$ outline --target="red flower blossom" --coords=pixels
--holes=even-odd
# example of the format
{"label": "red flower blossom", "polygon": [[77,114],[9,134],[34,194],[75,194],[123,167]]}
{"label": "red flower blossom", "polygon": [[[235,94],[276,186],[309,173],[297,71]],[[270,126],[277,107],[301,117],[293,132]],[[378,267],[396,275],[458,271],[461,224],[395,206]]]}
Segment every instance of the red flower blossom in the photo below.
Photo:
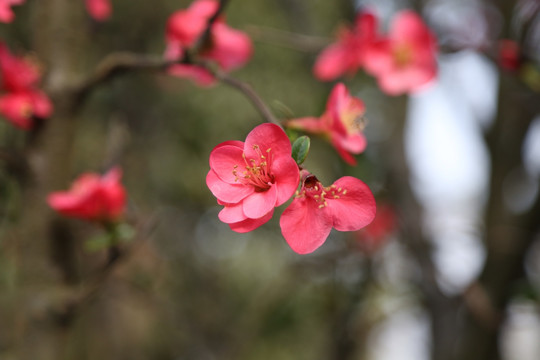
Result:
{"label": "red flower blossom", "polygon": [[498,45],[498,62],[501,67],[506,70],[511,71],[516,71],[520,66],[522,62],[522,57],[520,51],[520,46],[516,41],[508,39],[500,39]]}
{"label": "red flower blossom", "polygon": [[[171,15],[168,21],[166,34],[167,46],[165,57],[169,60],[180,60],[184,55],[184,51],[195,45],[196,41],[203,35],[209,20],[217,11],[219,4],[214,0],[196,0],[187,9],[178,11]],[[223,17],[219,17],[211,26],[208,43],[204,44],[198,55],[202,59],[216,62],[222,70],[229,71],[242,67],[249,59],[253,52],[251,40],[245,33],[231,28],[225,24]],[[169,67],[169,74],[190,78],[200,85],[207,86],[213,83],[214,79],[209,71],[199,66],[186,64],[176,64]]]}
{"label": "red flower blossom", "polygon": [[0,22],[8,23],[12,22],[15,16],[10,6],[23,4],[25,0],[0,0]]}
{"label": "red flower blossom", "polygon": [[437,70],[436,57],[437,49],[436,38],[420,17],[412,11],[406,10],[396,15],[391,25],[388,38],[380,40],[370,48],[369,53],[365,59],[365,67],[367,71],[377,78],[380,88],[388,94],[393,95],[410,92],[418,90],[436,77]]}
{"label": "red flower blossom", "polygon": [[360,180],[349,176],[342,177],[329,187],[324,187],[315,176],[303,171],[303,183],[302,188],[288,208],[283,213],[280,220],[281,232],[292,249],[299,254],[312,253],[324,243],[332,228],[341,231],[356,231],[367,225],[375,218],[376,206],[374,198],[368,186]]}
{"label": "red flower blossom", "polygon": [[248,232],[265,223],[271,218],[274,208],[286,202],[294,193],[297,188],[299,180],[299,172],[297,164],[291,156],[291,145],[287,136],[281,128],[273,124],[262,124],[253,129],[248,135],[245,142],[237,141],[227,141],[216,146],[210,154],[210,170],[206,178],[207,185],[220,204],[225,206],[219,214],[220,220],[228,224],[235,232]]}
{"label": "red flower blossom", "polygon": [[363,66],[370,46],[377,38],[376,30],[377,28],[377,19],[374,14],[367,12],[361,12],[356,17],[353,29],[343,28],[338,32],[338,40],[324,49],[319,55],[313,69],[315,75],[319,80],[328,81],[335,79],[347,73],[351,74],[354,73]]}
{"label": "red flower blossom", "polygon": [[94,221],[105,222],[114,222],[118,220],[124,212],[126,197],[125,190],[120,181],[122,174],[120,168],[113,168],[103,176],[93,173],[85,173],[75,180],[68,191],[56,192],[50,194],[47,199],[50,207],[62,214],[66,216]]}
{"label": "red flower blossom", "polygon": [[355,165],[357,160],[350,154],[358,154],[364,151],[367,144],[362,131],[363,124],[361,120],[365,110],[365,106],[361,100],[351,96],[344,84],[338,83],[333,89],[330,95],[327,103],[326,110],[320,118],[309,117],[291,120],[286,123],[287,126],[303,130],[311,133],[325,136],[333,145],[344,160],[351,165]]}
{"label": "red flower blossom", "polygon": [[37,90],[29,90],[27,91],[13,92],[0,97],[0,113],[9,121],[16,126],[24,130],[32,129],[34,117],[41,118],[46,118],[50,116],[52,112],[52,105],[48,97],[43,93]]}
{"label": "red flower blossom", "polygon": [[109,0],[85,0],[85,4],[87,11],[92,18],[97,21],[105,21],[111,16],[112,12],[112,8]]}
{"label": "red flower blossom", "polygon": [[47,118],[52,114],[53,108],[51,101],[43,92],[37,89],[37,86],[41,76],[39,68],[35,63],[27,59],[13,56],[5,45],[0,42],[0,70],[2,74],[2,88],[8,92],[0,97],[0,112],[5,118],[16,126],[28,131],[33,125],[33,118]]}
{"label": "red flower blossom", "polygon": [[23,91],[36,86],[40,80],[41,75],[39,67],[36,63],[29,59],[21,57],[14,56],[4,44],[0,42],[0,70],[2,73],[2,88],[7,91],[14,92]]}

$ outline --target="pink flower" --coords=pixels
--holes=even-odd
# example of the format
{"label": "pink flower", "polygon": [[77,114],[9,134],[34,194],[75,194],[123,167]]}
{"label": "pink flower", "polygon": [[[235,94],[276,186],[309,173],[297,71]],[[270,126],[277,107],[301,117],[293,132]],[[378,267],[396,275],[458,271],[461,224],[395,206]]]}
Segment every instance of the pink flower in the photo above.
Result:
{"label": "pink flower", "polygon": [[41,75],[40,70],[37,64],[30,60],[25,58],[14,56],[4,44],[0,42],[0,70],[2,74],[2,86],[4,90],[16,92],[26,90],[37,85],[40,80]]}
{"label": "pink flower", "polygon": [[2,88],[8,92],[0,97],[0,112],[5,118],[16,126],[25,130],[31,129],[34,123],[33,118],[39,118],[43,119],[50,116],[53,110],[53,106],[49,98],[41,91],[37,87],[41,74],[39,68],[35,63],[24,58],[13,56],[5,45],[0,42],[0,70],[2,74]]}
{"label": "pink flower", "polygon": [[393,95],[412,92],[418,90],[436,77],[437,71],[436,55],[437,51],[436,38],[420,17],[414,11],[406,10],[396,15],[391,25],[388,38],[380,40],[370,48],[369,52],[365,59],[365,70],[377,78],[380,88],[388,94]]}
{"label": "pink flower", "polygon": [[332,144],[344,160],[351,165],[355,165],[357,160],[350,154],[358,154],[364,151],[367,143],[362,131],[363,124],[361,120],[365,111],[365,106],[361,100],[351,96],[344,84],[338,83],[333,89],[327,103],[326,110],[321,117],[317,118],[311,117],[289,120],[286,124],[288,127],[300,129],[310,133],[321,135],[325,136]]}
{"label": "pink flower", "polygon": [[37,90],[29,90],[17,92],[9,93],[0,97],[0,113],[9,121],[16,126],[24,130],[28,130],[32,128],[34,123],[33,119],[36,118],[44,119],[51,115],[53,107],[48,97],[43,93]]}
{"label": "pink flower", "polygon": [[361,12],[356,17],[353,29],[343,28],[338,32],[338,40],[324,49],[318,57],[313,70],[315,75],[319,80],[326,81],[333,80],[347,73],[352,74],[364,65],[368,51],[373,42],[377,39],[376,28],[377,30],[377,19],[374,14],[367,12]]}
{"label": "pink flower", "polygon": [[[172,14],[168,21],[166,34],[167,46],[165,57],[169,60],[181,60],[186,50],[194,46],[196,42],[203,34],[210,18],[214,15],[218,8],[218,2],[214,0],[196,0],[187,9],[178,11]],[[229,71],[242,67],[251,57],[253,50],[251,41],[245,33],[231,28],[225,24],[224,20],[221,16],[211,26],[209,39],[197,55],[202,59],[216,62],[222,70]],[[190,78],[200,85],[207,86],[212,84],[215,79],[209,71],[200,66],[187,64],[176,64],[169,67],[169,72],[173,75]]]}
{"label": "pink flower", "polygon": [[297,164],[291,156],[291,145],[286,134],[279,126],[267,123],[258,126],[249,133],[245,142],[237,141],[227,141],[216,146],[210,154],[210,170],[207,175],[206,180],[207,185],[220,204],[224,206],[219,215],[220,220],[227,224],[236,232],[248,232],[258,227],[266,222],[271,218],[274,208],[286,202],[294,193],[297,188],[299,180],[299,172]]}
{"label": "pink flower", "polygon": [[99,21],[105,21],[111,16],[112,12],[112,8],[109,0],[85,0],[85,4],[87,11],[94,20]]}
{"label": "pink flower", "polygon": [[15,16],[11,8],[11,6],[15,5],[19,5],[23,4],[25,0],[0,0],[0,22],[8,23],[12,22]]}
{"label": "pink flower", "polygon": [[85,173],[75,180],[69,191],[55,192],[50,194],[47,199],[49,206],[63,215],[88,220],[108,223],[117,221],[122,215],[124,211],[126,198],[125,190],[120,181],[122,174],[120,168],[113,168],[103,176],[93,173]]}
{"label": "pink flower", "polygon": [[329,187],[324,187],[315,176],[304,170],[302,175],[303,181],[302,188],[288,208],[283,213],[280,220],[281,232],[292,249],[299,254],[311,253],[321,246],[326,240],[332,228],[341,231],[356,231],[367,225],[375,218],[376,206],[374,198],[368,186],[360,180],[349,176],[342,177]]}

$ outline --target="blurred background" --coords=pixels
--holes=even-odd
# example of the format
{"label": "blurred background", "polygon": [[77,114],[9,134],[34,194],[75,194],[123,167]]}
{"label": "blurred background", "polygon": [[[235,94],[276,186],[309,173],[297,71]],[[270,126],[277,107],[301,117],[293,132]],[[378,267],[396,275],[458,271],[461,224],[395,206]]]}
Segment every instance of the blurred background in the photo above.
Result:
{"label": "blurred background", "polygon": [[[15,52],[40,60],[44,73],[43,88],[55,103],[55,114],[38,129],[27,133],[0,121],[0,360],[25,359],[289,360],[337,359],[380,360],[410,359],[425,360],[535,360],[540,359],[540,320],[539,313],[540,265],[538,178],[540,173],[539,26],[540,3],[534,0],[500,1],[431,0],[417,1],[230,0],[224,12],[229,26],[247,32],[255,44],[252,60],[231,76],[251,85],[279,119],[322,115],[333,83],[322,83],[313,78],[312,67],[318,52],[335,38],[339,25],[352,23],[357,7],[368,6],[380,14],[383,29],[399,9],[414,8],[437,35],[440,50],[438,78],[430,86],[411,96],[390,97],[379,91],[375,79],[361,72],[343,79],[352,94],[365,101],[368,145],[355,167],[347,166],[328,143],[313,137],[306,167],[326,185],[345,175],[357,176],[369,185],[377,198],[378,214],[372,226],[355,233],[332,232],[325,244],[311,255],[294,254],[281,236],[278,221],[283,205],[270,222],[247,234],[234,233],[216,217],[220,209],[205,183],[210,150],[224,140],[241,140],[263,120],[244,94],[222,83],[207,89],[160,71],[127,70],[93,87],[83,101],[73,96],[73,85],[89,77],[104,56],[121,51],[160,57],[165,51],[165,25],[170,14],[189,5],[189,0],[112,1],[112,18],[99,23],[86,14],[82,0],[30,0],[15,8],[16,20],[10,24],[0,24],[0,38]],[[122,257],[108,267],[106,249],[88,252],[84,244],[104,230],[83,221],[59,218],[45,203],[46,193],[67,188],[74,178],[86,171],[102,172],[113,165],[120,165],[129,199],[127,221],[137,230],[133,241],[122,245]],[[511,39],[519,45],[518,65],[510,70],[500,66],[499,39]]]}

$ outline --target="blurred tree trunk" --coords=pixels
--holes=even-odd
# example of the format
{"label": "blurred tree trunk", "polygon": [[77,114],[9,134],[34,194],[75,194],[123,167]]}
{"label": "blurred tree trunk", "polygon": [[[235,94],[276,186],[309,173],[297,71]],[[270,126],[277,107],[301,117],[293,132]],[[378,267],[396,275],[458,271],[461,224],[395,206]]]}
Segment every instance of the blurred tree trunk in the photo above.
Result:
{"label": "blurred tree trunk", "polygon": [[32,3],[33,46],[46,71],[43,88],[51,97],[55,107],[53,116],[35,128],[29,136],[25,152],[29,170],[24,185],[23,195],[24,211],[17,226],[18,276],[17,280],[18,298],[16,321],[15,353],[18,359],[41,360],[59,360],[65,358],[65,340],[70,328],[70,319],[64,315],[69,313],[64,297],[78,281],[74,239],[66,224],[55,216],[46,204],[47,194],[54,190],[65,188],[69,179],[75,116],[75,100],[73,89],[83,73],[82,64],[85,57],[85,25],[87,21],[83,1],[65,0],[39,0]]}
{"label": "blurred tree trunk", "polygon": [[431,359],[436,360],[452,360],[452,349],[454,348],[457,323],[457,315],[459,302],[454,298],[446,296],[440,289],[436,279],[437,271],[432,256],[432,242],[428,235],[423,230],[423,217],[424,210],[416,198],[410,183],[410,176],[409,160],[406,155],[405,143],[407,120],[407,110],[409,98],[405,96],[394,98],[386,100],[392,104],[388,108],[391,113],[387,118],[395,120],[394,126],[391,131],[391,135],[386,142],[382,155],[384,160],[385,167],[388,171],[388,189],[398,211],[401,232],[400,237],[407,249],[412,259],[420,270],[418,278],[412,280],[421,292],[421,303],[425,308],[431,320]]}
{"label": "blurred tree trunk", "polygon": [[461,346],[457,359],[468,360],[493,360],[500,359],[500,333],[506,309],[512,297],[515,283],[523,276],[525,256],[537,233],[540,214],[540,204],[537,198],[533,207],[524,213],[520,214],[512,211],[505,200],[505,186],[510,179],[508,175],[523,167],[522,148],[527,131],[534,117],[540,110],[538,103],[538,94],[527,89],[512,75],[502,74],[499,89],[499,106],[495,123],[487,136],[488,147],[491,155],[491,171],[490,188],[485,221],[485,241],[487,256],[483,270],[478,281],[466,295],[467,313],[464,330],[461,336]]}

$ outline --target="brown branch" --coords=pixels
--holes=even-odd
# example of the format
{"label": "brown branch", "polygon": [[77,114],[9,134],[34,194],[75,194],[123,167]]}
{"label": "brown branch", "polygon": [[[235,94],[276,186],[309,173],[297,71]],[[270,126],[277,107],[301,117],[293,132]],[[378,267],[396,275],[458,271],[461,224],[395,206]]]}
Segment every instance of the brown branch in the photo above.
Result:
{"label": "brown branch", "polygon": [[[275,117],[269,108],[262,99],[249,84],[241,81],[235,78],[224,72],[217,70],[211,70],[214,76],[224,84],[225,84],[236,89],[245,95],[249,99],[252,104],[259,112],[266,122],[273,123],[281,127],[282,127],[279,121]],[[209,69],[206,65],[205,67]]]}
{"label": "brown branch", "polygon": [[78,100],[83,101],[90,92],[99,85],[107,82],[119,75],[127,72],[138,71],[162,71],[166,69],[171,65],[179,61],[164,60],[163,57],[125,52],[118,52],[112,53],[105,57],[98,65],[93,73],[79,85],[76,91]]}
{"label": "brown branch", "polygon": [[112,53],[105,57],[90,76],[79,85],[75,91],[79,102],[84,101],[91,91],[98,86],[107,82],[121,74],[136,71],[163,71],[176,64],[188,64],[200,66],[207,70],[220,81],[229,86],[238,90],[246,96],[267,122],[273,123],[281,127],[280,123],[274,116],[269,108],[257,93],[253,89],[250,85],[232,77],[226,73],[211,67],[206,62],[194,61],[191,54],[197,54],[203,49],[211,34],[211,27],[220,16],[229,0],[221,0],[217,9],[213,16],[209,18],[204,32],[199,38],[191,51],[186,53],[183,58],[175,60],[167,60],[157,56],[148,55],[125,52]]}

